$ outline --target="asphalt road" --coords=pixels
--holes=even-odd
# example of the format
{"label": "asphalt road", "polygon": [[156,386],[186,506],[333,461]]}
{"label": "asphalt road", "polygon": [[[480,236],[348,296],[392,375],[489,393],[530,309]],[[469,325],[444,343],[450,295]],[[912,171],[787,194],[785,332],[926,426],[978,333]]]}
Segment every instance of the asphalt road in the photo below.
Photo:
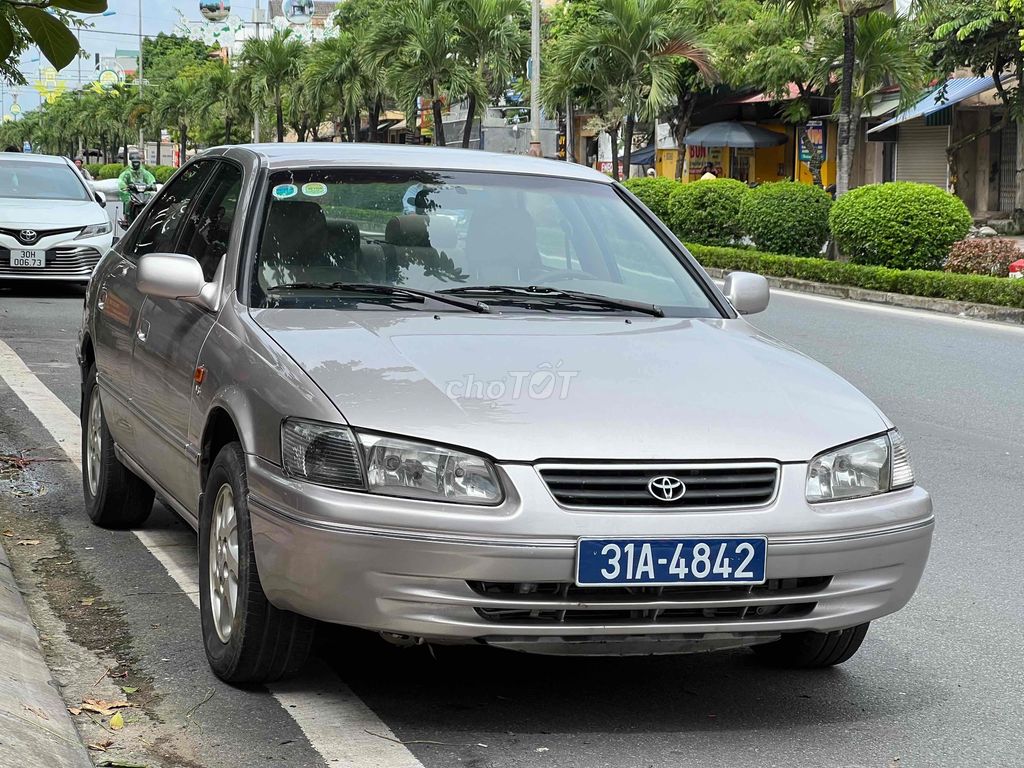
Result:
{"label": "asphalt road", "polygon": [[[323,703],[341,700],[351,688],[426,767],[641,766],[1024,766],[1024,618],[1020,566],[1024,542],[1024,330],[779,293],[756,324],[836,370],[873,398],[906,433],[919,481],[933,493],[938,524],[932,556],[919,592],[903,612],[875,622],[860,653],[840,669],[810,673],[767,671],[753,664],[749,653],[616,660],[539,658],[482,648],[456,649],[435,657],[426,649],[387,648],[372,637],[333,628],[322,633],[312,671],[292,687]],[[133,534],[101,531],[87,524],[78,480],[68,463],[40,463],[17,476],[0,477],[0,522],[55,546],[50,559],[23,554],[16,572],[36,593],[45,632],[69,644],[52,652],[67,696],[90,690],[89,667],[113,657],[142,699],[137,729],[153,737],[141,751],[153,764],[225,767],[261,765],[318,766],[326,762],[282,701],[263,689],[235,690],[216,681],[205,666],[194,605]],[[72,351],[82,303],[80,290],[47,288],[0,290],[0,336],[61,401],[78,410],[78,379]],[[22,403],[0,382],[0,454],[31,449],[35,456],[57,456],[53,441]],[[160,506],[146,529],[177,545],[186,565],[195,560],[193,534]],[[105,621],[94,621],[93,604],[105,608]],[[336,758],[332,765],[375,764]],[[131,727],[112,740],[129,741]],[[99,599],[82,607],[83,594]]]}

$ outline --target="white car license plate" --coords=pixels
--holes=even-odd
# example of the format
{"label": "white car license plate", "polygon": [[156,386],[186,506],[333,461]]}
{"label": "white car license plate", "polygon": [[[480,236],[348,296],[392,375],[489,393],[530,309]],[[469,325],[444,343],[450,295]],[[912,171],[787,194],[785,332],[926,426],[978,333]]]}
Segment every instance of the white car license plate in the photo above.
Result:
{"label": "white car license plate", "polygon": [[38,249],[12,249],[10,253],[10,267],[44,268],[46,259],[46,251]]}

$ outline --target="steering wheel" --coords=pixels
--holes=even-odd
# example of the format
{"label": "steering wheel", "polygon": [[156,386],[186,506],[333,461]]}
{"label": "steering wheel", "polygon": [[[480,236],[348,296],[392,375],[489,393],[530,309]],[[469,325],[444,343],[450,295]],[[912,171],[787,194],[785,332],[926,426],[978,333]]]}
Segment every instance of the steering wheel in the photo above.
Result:
{"label": "steering wheel", "polygon": [[537,270],[529,276],[529,280],[541,279],[545,281],[570,280],[580,280],[601,281],[601,278],[583,271],[571,270],[558,270],[554,271],[542,270]]}

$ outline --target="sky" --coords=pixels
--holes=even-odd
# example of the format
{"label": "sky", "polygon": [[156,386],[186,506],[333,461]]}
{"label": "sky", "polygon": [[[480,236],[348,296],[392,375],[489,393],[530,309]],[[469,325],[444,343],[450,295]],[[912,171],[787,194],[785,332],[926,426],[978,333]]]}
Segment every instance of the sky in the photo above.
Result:
{"label": "sky", "polygon": [[[70,89],[75,89],[82,83],[91,83],[94,78],[95,53],[99,53],[101,57],[112,57],[116,49],[138,50],[139,21],[141,12],[143,35],[152,36],[161,32],[172,33],[179,22],[179,10],[190,20],[197,21],[201,19],[199,12],[199,0],[188,2],[181,0],[108,0],[108,9],[116,13],[110,16],[90,18],[91,29],[81,30],[81,45],[88,55],[81,60],[81,76],[79,76],[79,60],[75,60],[57,76]],[[33,86],[40,80],[40,71],[50,65],[34,48],[30,48],[21,59],[20,66],[30,84],[13,89],[0,84],[0,117],[9,113],[13,99],[12,91],[16,92],[19,104],[25,112],[39,105],[42,97]],[[257,4],[265,10],[268,5],[267,0],[230,0],[231,12],[246,21],[251,19]]]}

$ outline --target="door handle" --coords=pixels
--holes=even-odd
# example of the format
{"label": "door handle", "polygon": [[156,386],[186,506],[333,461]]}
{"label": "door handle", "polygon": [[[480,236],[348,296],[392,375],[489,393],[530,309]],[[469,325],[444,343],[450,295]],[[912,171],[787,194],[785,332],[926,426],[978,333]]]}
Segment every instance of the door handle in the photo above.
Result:
{"label": "door handle", "polygon": [[136,335],[139,342],[145,343],[147,339],[150,328],[150,323],[146,320],[141,320]]}
{"label": "door handle", "polygon": [[102,286],[99,291],[97,299],[97,308],[102,311],[105,307],[108,291],[107,286]]}
{"label": "door handle", "polygon": [[117,271],[117,276],[122,277],[126,276],[130,268],[130,266],[126,263],[122,263],[119,267]]}

